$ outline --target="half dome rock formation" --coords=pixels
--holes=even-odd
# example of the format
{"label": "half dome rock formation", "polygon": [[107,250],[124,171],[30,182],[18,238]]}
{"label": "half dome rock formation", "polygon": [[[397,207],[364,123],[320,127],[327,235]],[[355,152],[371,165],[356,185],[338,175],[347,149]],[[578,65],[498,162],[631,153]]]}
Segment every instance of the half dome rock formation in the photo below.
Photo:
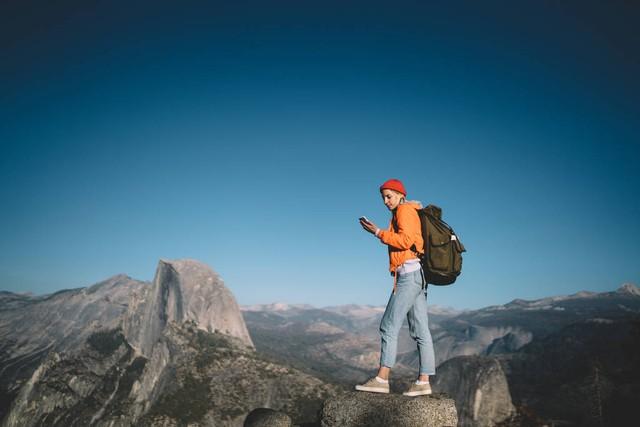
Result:
{"label": "half dome rock formation", "polygon": [[[210,381],[212,389],[221,375],[241,377],[254,366],[269,365],[259,359],[235,299],[218,275],[208,266],[195,260],[160,260],[152,283],[134,280],[125,275],[117,275],[90,287],[63,291],[39,297],[2,292],[0,296],[0,425],[5,426],[68,425],[138,425],[152,410],[159,413],[158,402],[167,402],[167,393],[180,393],[174,389],[180,385],[189,390],[193,375],[202,376],[199,370],[206,370],[205,379],[196,381],[204,389]],[[218,397],[231,406],[234,419],[242,418],[253,408],[223,394],[210,392],[203,399]],[[298,393],[288,397],[270,391],[274,405],[297,401]],[[230,413],[215,412],[222,406],[220,402],[206,414],[219,420],[230,418]],[[298,373],[291,373],[293,383],[321,382],[315,379],[303,379]],[[194,354],[211,354],[207,361],[198,361]],[[263,371],[270,374],[266,367],[252,375],[258,379]],[[263,405],[263,396],[257,396],[254,405]],[[270,380],[262,378],[265,391],[269,389]],[[295,409],[298,403],[286,403]]]}
{"label": "half dome rock formation", "polygon": [[498,360],[490,357],[476,356],[460,356],[449,360],[439,366],[437,374],[432,382],[434,391],[447,393],[455,399],[459,420],[459,426],[489,427],[507,420],[515,414],[515,409],[512,402],[506,376]]}
{"label": "half dome rock formation", "polygon": [[147,356],[151,355],[153,346],[158,340],[167,324],[171,322],[181,323],[192,322],[200,329],[210,332],[216,332],[236,338],[246,346],[254,347],[237,303],[232,293],[227,289],[222,280],[212,269],[205,264],[195,260],[163,260],[159,261],[152,287],[137,293],[132,299],[124,324],[125,335],[132,346]]}

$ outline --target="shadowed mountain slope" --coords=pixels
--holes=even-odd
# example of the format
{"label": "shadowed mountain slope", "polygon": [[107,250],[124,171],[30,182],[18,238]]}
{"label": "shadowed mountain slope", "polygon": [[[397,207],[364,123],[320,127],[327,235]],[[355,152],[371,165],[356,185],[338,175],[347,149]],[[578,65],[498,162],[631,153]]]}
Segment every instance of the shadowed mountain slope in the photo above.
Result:
{"label": "shadowed mountain slope", "polygon": [[[449,369],[438,369],[434,381],[446,385],[448,391],[458,396],[461,421],[472,424],[480,420],[487,425],[518,426],[553,420],[564,425],[624,425],[631,409],[640,404],[640,378],[637,373],[639,348],[640,290],[632,284],[625,284],[617,290],[603,293],[581,292],[572,295],[551,297],[532,301],[516,300],[504,305],[463,312],[432,310],[430,322],[438,365]],[[347,306],[320,309],[296,307],[294,311],[280,305],[279,310],[242,311],[257,348],[274,358],[284,360],[307,372],[350,387],[374,373],[379,363],[379,343],[378,328],[383,307]],[[417,371],[417,352],[405,329],[400,338],[398,362],[393,371],[391,388],[398,391],[412,379]],[[469,380],[462,384],[441,375],[472,378],[485,372],[484,365],[494,366],[498,361],[502,367],[501,380],[495,375],[483,383]],[[509,405],[501,408],[489,396],[510,395],[517,410],[514,414]],[[468,361],[479,361],[475,370]]]}

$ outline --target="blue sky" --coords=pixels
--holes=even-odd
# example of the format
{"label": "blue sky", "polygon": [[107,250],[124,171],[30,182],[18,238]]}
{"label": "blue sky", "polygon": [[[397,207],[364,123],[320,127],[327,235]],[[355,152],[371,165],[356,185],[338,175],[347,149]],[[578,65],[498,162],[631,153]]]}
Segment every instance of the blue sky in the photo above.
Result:
{"label": "blue sky", "polygon": [[608,291],[626,282],[640,283],[640,179],[638,175],[640,108],[638,9],[630,5],[575,2],[448,2],[446,6],[430,2],[235,2],[233,6],[215,2],[94,2],[7,2],[0,7],[0,40],[3,56],[0,72],[0,198],[0,290],[39,293],[90,285],[118,273],[151,281],[159,258],[196,258],[220,273],[241,304],[282,301],[322,306],[352,303],[384,305],[393,284],[388,276],[386,248],[361,229],[356,220],[361,214],[386,227],[389,217],[376,188],[389,177],[403,179],[411,198],[439,205],[467,248],[462,276],[454,286],[431,290],[430,303],[467,308],[587,290]]}

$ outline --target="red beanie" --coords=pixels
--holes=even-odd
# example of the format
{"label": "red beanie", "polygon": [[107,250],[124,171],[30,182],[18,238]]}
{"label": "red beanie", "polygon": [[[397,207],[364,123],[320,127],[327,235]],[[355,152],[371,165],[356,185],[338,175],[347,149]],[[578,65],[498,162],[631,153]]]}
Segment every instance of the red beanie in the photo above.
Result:
{"label": "red beanie", "polygon": [[388,189],[396,191],[402,194],[406,197],[407,193],[404,186],[400,180],[394,179],[389,179],[380,186],[380,192],[385,189]]}

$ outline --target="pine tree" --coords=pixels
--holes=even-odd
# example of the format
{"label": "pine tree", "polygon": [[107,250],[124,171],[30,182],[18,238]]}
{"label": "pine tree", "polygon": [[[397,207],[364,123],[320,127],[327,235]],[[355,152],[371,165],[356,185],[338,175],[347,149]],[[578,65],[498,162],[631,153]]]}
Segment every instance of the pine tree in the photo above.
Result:
{"label": "pine tree", "polygon": [[590,396],[589,402],[590,402],[591,415],[595,425],[599,427],[603,427],[604,425],[603,407],[604,393],[604,383],[605,379],[602,370],[600,361],[596,358],[593,362],[591,368],[591,373],[587,379],[589,396]]}

